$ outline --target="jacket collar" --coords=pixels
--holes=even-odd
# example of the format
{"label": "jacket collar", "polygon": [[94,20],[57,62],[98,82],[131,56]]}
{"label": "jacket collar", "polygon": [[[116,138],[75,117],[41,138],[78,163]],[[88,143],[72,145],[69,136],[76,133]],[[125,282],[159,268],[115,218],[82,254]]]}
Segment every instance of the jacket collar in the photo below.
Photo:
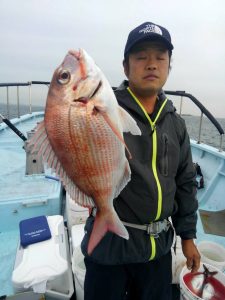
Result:
{"label": "jacket collar", "polygon": [[[130,94],[127,89],[128,85],[129,87],[128,81],[124,80],[120,85],[115,91],[115,93],[118,97],[118,101],[120,105],[126,109],[127,109],[136,115],[137,115],[143,119],[148,122],[143,112],[139,106]],[[151,118],[154,122],[154,119],[162,104],[166,98],[166,96],[163,90],[161,90],[158,94],[158,98],[154,111],[151,115]],[[172,101],[168,100],[165,106],[162,111],[158,120],[157,123],[168,113],[174,113],[176,110],[174,106],[173,105]]]}

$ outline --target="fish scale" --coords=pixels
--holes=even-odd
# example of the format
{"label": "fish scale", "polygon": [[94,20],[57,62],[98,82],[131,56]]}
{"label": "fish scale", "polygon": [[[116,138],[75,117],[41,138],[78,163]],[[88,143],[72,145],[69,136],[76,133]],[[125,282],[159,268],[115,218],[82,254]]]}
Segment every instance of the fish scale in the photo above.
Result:
{"label": "fish scale", "polygon": [[[112,130],[104,120],[100,114],[93,116],[87,113],[88,110],[84,109],[83,114],[75,108],[74,107],[71,113],[71,117],[77,125],[72,127],[73,132],[71,133],[72,141],[75,147],[74,151],[80,158],[79,165],[74,167],[80,170],[79,177],[77,181],[78,186],[80,186],[83,191],[92,191],[92,194],[95,198],[95,193],[101,194],[100,191],[104,191],[111,181],[113,187],[115,179],[113,181],[114,170],[119,164],[123,165],[123,159],[124,155],[119,155],[124,152],[124,148],[116,136],[112,134]],[[83,144],[88,147],[87,151],[83,151],[81,147],[76,147],[76,144],[80,145]],[[118,165],[115,165],[115,161],[117,161]],[[123,170],[121,170],[121,177],[123,173]],[[121,152],[117,150],[121,148]],[[118,153],[118,155],[114,154]]]}

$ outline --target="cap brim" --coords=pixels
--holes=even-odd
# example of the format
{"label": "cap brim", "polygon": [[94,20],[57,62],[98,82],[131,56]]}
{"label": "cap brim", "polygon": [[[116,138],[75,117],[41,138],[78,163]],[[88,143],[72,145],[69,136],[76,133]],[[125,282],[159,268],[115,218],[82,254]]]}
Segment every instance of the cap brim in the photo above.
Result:
{"label": "cap brim", "polygon": [[171,42],[170,42],[165,38],[160,35],[155,33],[152,33],[144,37],[134,40],[129,46],[129,48],[127,48],[124,54],[125,55],[131,51],[131,49],[139,43],[145,41],[152,41],[159,40],[163,42],[168,50],[173,50],[174,47],[173,46]]}

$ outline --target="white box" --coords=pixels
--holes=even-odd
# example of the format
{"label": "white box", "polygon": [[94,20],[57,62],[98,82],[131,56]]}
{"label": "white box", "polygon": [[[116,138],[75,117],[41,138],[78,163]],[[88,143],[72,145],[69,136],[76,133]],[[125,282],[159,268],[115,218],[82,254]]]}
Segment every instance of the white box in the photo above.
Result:
{"label": "white box", "polygon": [[67,234],[65,230],[62,216],[58,215],[47,217],[52,236],[52,238],[48,240],[33,244],[23,249],[19,244],[17,251],[15,264],[12,277],[13,285],[15,292],[21,292],[29,290],[32,290],[38,293],[43,293],[53,299],[70,299],[74,291],[71,268],[71,264],[69,260],[69,254]]}
{"label": "white box", "polygon": [[79,246],[75,248],[73,252],[73,258],[72,265],[74,277],[75,286],[76,294],[76,299],[79,300],[84,300],[84,283],[86,270],[84,261],[84,257],[81,251],[81,250],[80,246]]}
{"label": "white box", "polygon": [[75,248],[79,247],[81,243],[85,233],[84,230],[85,224],[79,224],[72,226],[71,231],[72,248],[72,250],[73,252]]}
{"label": "white box", "polygon": [[72,267],[74,279],[76,294],[76,299],[79,300],[83,300],[84,298],[84,282],[86,270],[84,262],[84,257],[81,251],[80,245],[84,235],[84,228],[85,224],[79,224],[72,226],[71,230],[72,254]]}

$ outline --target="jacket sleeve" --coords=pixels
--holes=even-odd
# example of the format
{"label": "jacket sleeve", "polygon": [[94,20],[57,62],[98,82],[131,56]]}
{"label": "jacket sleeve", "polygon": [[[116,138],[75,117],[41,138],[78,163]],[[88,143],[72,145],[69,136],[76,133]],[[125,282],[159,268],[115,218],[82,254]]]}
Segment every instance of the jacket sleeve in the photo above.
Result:
{"label": "jacket sleeve", "polygon": [[182,137],[180,140],[180,151],[179,164],[178,171],[176,177],[176,183],[177,187],[175,196],[175,200],[177,205],[177,209],[175,213],[172,217],[173,224],[177,235],[179,235],[183,239],[191,239],[196,238],[197,211],[198,207],[198,203],[196,197],[196,176],[192,160],[192,157],[190,145],[190,140],[186,128],[184,121],[182,119],[183,127]]}

